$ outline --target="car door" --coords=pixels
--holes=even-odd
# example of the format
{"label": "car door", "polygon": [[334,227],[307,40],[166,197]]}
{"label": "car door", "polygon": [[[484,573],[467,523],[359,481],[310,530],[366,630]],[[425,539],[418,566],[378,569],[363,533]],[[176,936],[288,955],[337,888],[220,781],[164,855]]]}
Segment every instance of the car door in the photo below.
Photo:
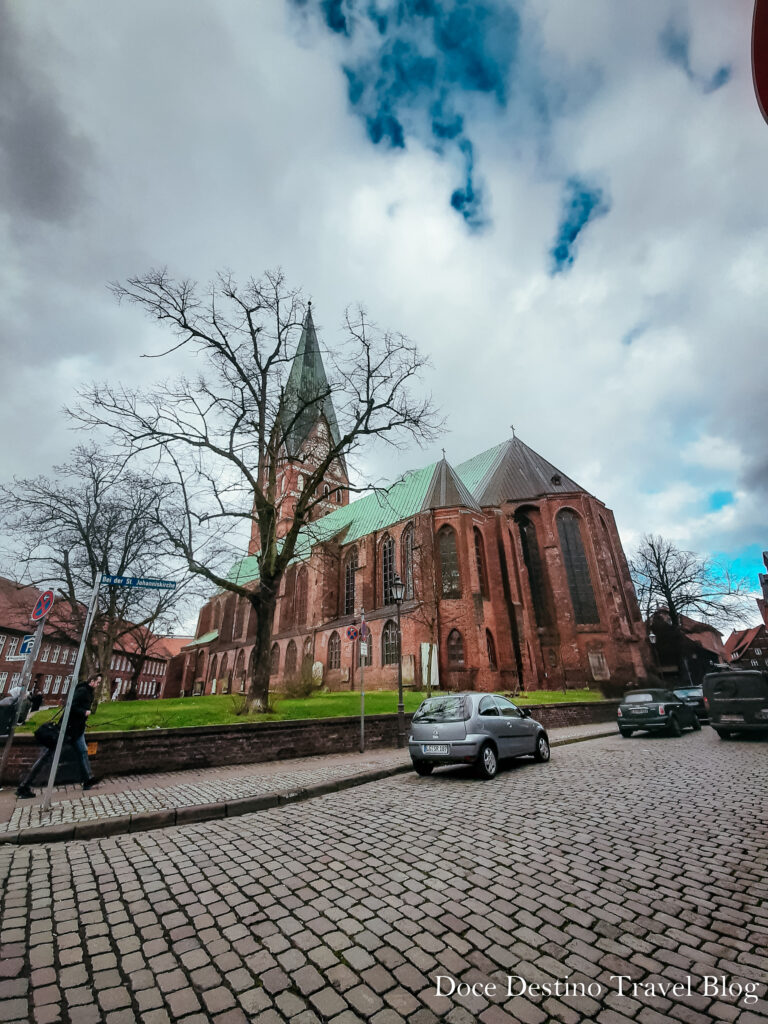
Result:
{"label": "car door", "polygon": [[506,723],[502,716],[493,696],[486,695],[482,698],[478,706],[478,720],[483,734],[494,740],[498,750],[499,758],[511,757],[511,747],[509,734]]}
{"label": "car door", "polygon": [[499,709],[502,720],[506,726],[505,730],[507,746],[509,752],[507,756],[518,756],[524,754],[529,754],[534,751],[535,743],[536,726],[515,704],[506,698],[495,696],[495,701]]}

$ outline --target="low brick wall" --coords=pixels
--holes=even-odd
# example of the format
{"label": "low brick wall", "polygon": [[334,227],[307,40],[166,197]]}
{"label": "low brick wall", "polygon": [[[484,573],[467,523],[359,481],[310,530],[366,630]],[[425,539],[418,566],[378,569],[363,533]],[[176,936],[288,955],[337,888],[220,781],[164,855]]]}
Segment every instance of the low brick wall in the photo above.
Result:
{"label": "low brick wall", "polygon": [[[88,742],[97,744],[97,750],[91,757],[94,774],[100,777],[111,775],[134,774],[263,762],[299,757],[355,751],[359,749],[360,722],[358,717],[339,718],[171,729],[88,734]],[[531,706],[532,715],[548,729],[569,726],[614,721],[617,701]],[[41,751],[30,734],[16,734],[3,783],[15,783],[34,761]],[[394,714],[366,716],[366,747],[371,748],[395,748],[397,740],[397,719]],[[408,724],[412,716],[406,715]]]}

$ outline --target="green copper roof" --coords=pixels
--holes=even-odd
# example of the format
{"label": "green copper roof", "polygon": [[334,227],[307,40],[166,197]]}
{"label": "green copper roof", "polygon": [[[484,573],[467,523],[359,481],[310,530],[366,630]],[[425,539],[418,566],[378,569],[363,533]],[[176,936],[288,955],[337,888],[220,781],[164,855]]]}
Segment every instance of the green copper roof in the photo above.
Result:
{"label": "green copper roof", "polygon": [[334,444],[339,444],[339,430],[329,386],[313,321],[310,302],[307,309],[302,332],[286,386],[285,397],[285,412],[289,421],[296,417],[287,437],[288,454],[292,457],[297,454],[321,415],[325,418]]}
{"label": "green copper roof", "polygon": [[192,640],[189,644],[185,645],[185,649],[194,646],[208,643],[214,640],[218,637],[218,630],[214,630]]}

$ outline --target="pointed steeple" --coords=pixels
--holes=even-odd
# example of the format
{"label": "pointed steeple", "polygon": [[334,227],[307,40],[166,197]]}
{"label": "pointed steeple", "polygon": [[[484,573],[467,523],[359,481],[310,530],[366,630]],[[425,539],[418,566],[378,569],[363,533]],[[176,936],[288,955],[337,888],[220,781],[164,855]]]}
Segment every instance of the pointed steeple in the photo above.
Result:
{"label": "pointed steeple", "polygon": [[582,487],[515,436],[513,438],[457,467],[462,478],[467,480],[474,497],[481,506],[498,506],[507,501],[518,501],[537,498],[546,495],[585,491]]}
{"label": "pointed steeple", "polygon": [[422,506],[422,510],[454,507],[458,506],[470,508],[479,512],[480,507],[447,460],[443,449],[443,458],[435,464],[434,471]]}
{"label": "pointed steeple", "polygon": [[301,335],[286,386],[285,399],[285,414],[288,421],[295,420],[290,428],[287,439],[288,456],[295,458],[312,429],[321,417],[325,418],[334,444],[339,442],[339,429],[312,316],[311,301],[307,307]]}

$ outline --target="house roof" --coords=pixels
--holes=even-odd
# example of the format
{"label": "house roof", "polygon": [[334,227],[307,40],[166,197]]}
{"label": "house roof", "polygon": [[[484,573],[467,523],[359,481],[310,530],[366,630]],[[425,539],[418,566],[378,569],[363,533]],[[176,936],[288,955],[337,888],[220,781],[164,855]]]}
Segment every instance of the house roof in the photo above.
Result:
{"label": "house roof", "polygon": [[295,420],[288,433],[286,447],[290,457],[296,456],[316,423],[322,416],[326,420],[333,443],[338,445],[340,438],[338,425],[332,399],[330,386],[326,375],[309,302],[299,342],[286,385],[284,408],[287,421]]}
{"label": "house roof", "polygon": [[[444,458],[421,469],[409,472],[385,491],[375,491],[352,502],[307,525],[299,535],[293,561],[306,561],[315,545],[338,537],[346,545],[428,510],[447,507],[464,507],[479,512],[483,506],[555,493],[567,493],[584,489],[515,437],[453,468]],[[258,556],[248,556],[235,563],[227,577],[229,581],[244,586],[259,579]]]}
{"label": "house roof", "polygon": [[584,492],[583,488],[519,439],[515,437],[492,448],[457,466],[456,471],[479,504],[484,507],[500,505],[507,501],[517,501],[537,498],[545,495],[561,493]]}
{"label": "house roof", "polygon": [[209,643],[218,638],[218,630],[213,630],[195,639],[191,639],[186,642],[181,649],[185,649],[204,644]]}
{"label": "house roof", "polygon": [[729,660],[736,660],[744,654],[757,637],[764,627],[762,624],[745,630],[734,630],[725,642],[724,648],[725,654]]}

